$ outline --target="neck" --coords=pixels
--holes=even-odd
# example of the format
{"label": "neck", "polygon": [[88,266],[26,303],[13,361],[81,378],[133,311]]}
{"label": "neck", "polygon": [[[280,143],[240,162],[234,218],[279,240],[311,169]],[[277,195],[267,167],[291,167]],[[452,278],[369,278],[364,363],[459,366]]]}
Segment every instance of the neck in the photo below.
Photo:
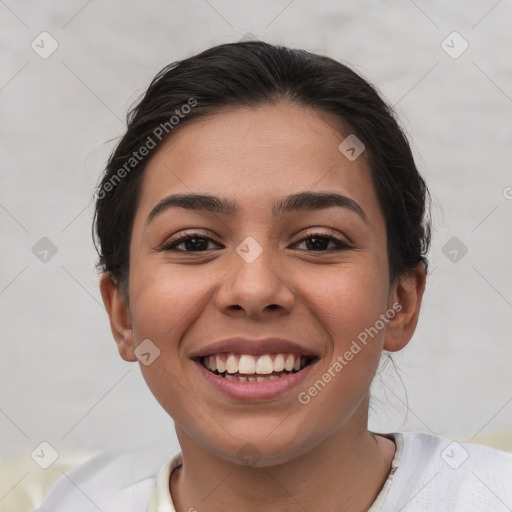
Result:
{"label": "neck", "polygon": [[313,510],[359,512],[369,509],[387,478],[395,450],[394,442],[365,430],[342,428],[312,450],[288,462],[274,466],[256,468],[238,465],[221,458],[199,446],[181,430],[177,427],[184,463],[182,467],[174,472],[171,479],[172,497],[178,512],[207,509],[213,512],[239,509],[249,512],[265,509],[283,512],[302,510]]}

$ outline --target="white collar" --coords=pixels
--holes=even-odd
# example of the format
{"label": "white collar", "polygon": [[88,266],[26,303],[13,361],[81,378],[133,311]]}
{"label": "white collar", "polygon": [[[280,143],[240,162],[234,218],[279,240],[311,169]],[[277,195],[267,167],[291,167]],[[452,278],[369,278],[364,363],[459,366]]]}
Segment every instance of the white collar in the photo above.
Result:
{"label": "white collar", "polygon": [[[182,452],[179,452],[161,467],[157,475],[155,486],[153,490],[147,510],[147,512],[176,512],[169,487],[170,477],[173,471],[183,464]],[[399,465],[403,446],[403,435],[400,433],[385,434],[385,436],[393,440],[396,446],[395,454],[391,464],[391,469],[385,482],[374,502],[367,512],[379,512],[383,505],[391,485],[392,478]]]}
{"label": "white collar", "polygon": [[156,481],[147,510],[147,512],[176,512],[176,511],[169,488],[170,477],[173,471],[183,465],[182,453],[180,452],[169,461],[164,464],[158,472]]}

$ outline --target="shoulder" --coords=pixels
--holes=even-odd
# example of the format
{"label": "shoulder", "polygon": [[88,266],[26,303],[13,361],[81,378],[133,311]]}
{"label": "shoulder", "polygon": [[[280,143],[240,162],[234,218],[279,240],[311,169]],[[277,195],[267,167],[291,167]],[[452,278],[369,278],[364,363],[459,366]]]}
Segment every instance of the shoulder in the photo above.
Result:
{"label": "shoulder", "polygon": [[461,443],[439,436],[424,432],[401,432],[393,435],[402,449],[398,466],[388,496],[395,506],[404,507],[408,504],[407,510],[414,511],[428,510],[456,512],[461,511],[468,512],[474,510],[507,510],[512,504],[512,454],[490,447],[467,443]]}
{"label": "shoulder", "polygon": [[431,465],[440,469],[449,468],[461,476],[471,471],[482,470],[510,475],[512,470],[512,454],[492,447],[464,442],[462,443],[429,433],[416,431],[414,432],[404,432],[400,433],[403,439],[404,454],[415,456],[419,455]]}
{"label": "shoulder", "polygon": [[106,451],[99,453],[73,469],[63,473],[47,494],[39,507],[33,512],[66,512],[70,510],[77,512],[95,512],[99,509],[105,512],[124,510],[122,512],[145,512],[156,482],[157,475],[160,469],[170,458],[164,454],[161,445],[158,450],[151,446],[127,451]]}

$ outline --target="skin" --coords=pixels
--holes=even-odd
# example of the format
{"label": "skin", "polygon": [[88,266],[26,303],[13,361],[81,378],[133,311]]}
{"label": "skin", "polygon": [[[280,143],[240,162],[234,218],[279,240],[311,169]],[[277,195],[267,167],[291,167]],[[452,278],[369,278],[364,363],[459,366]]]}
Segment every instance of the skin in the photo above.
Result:
{"label": "skin", "polygon": [[[386,226],[364,155],[350,162],[337,148],[345,136],[327,116],[301,105],[285,103],[227,109],[181,126],[152,157],[146,169],[130,247],[129,305],[107,274],[101,277],[100,288],[121,358],[137,362],[134,350],[147,337],[159,347],[161,354],[150,366],[139,364],[145,380],[159,403],[173,417],[184,460],[183,467],[172,474],[170,488],[177,511],[196,510],[333,510],[365,511],[372,503],[386,479],[395,450],[394,442],[367,430],[369,390],[383,350],[398,351],[406,345],[415,331],[425,284],[425,268],[421,262],[409,275],[391,281],[388,268]],[[320,357],[305,384],[279,398],[249,402],[236,401],[220,394],[205,382],[188,356],[202,346],[235,335],[259,338],[278,336],[293,340],[314,351]],[[362,332],[398,301],[403,309],[306,406],[297,401],[297,392],[309,389]],[[292,193],[305,191],[338,192],[356,201],[366,214],[367,223],[349,209],[337,207],[321,210],[292,212],[274,220],[270,211],[274,201]],[[178,208],[167,210],[145,225],[148,214],[159,201],[171,193],[209,193],[237,201],[240,210],[236,217]],[[154,250],[172,237],[192,228],[213,241],[204,244],[208,250],[183,252]],[[256,260],[248,264],[235,250],[248,235],[254,238],[264,250]],[[335,243],[319,247],[303,240],[312,233],[331,235],[350,244],[353,249],[334,251]],[[249,443],[256,448],[259,458],[254,466],[246,466],[236,457]]]}

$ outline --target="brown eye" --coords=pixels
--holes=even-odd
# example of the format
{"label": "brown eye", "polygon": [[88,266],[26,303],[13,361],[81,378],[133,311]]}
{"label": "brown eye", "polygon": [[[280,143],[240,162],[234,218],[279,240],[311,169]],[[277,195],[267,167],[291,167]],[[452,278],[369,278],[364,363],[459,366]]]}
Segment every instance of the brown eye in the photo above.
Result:
{"label": "brown eye", "polygon": [[[346,250],[353,248],[344,241],[330,235],[326,235],[325,233],[308,233],[308,236],[295,243],[296,245],[305,242],[308,251],[329,252],[333,251]],[[335,245],[329,249],[329,244]]]}
{"label": "brown eye", "polygon": [[[208,250],[208,242],[215,243],[212,239],[199,233],[190,233],[173,239],[161,247],[161,250],[165,251],[186,252],[204,252]],[[177,248],[183,244],[184,249],[179,249]]]}

